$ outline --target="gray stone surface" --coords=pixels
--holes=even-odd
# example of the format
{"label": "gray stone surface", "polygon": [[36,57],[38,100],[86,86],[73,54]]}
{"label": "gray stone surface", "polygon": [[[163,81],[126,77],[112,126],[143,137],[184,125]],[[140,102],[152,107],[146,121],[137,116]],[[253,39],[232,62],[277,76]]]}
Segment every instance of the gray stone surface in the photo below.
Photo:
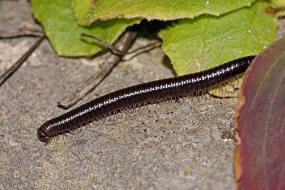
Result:
{"label": "gray stone surface", "polygon": [[[33,189],[111,189],[159,189],[191,189],[208,190],[213,189],[226,190],[234,188],[233,159],[234,143],[232,139],[227,137],[233,135],[233,121],[236,99],[226,99],[222,100],[206,97],[201,99],[193,98],[185,98],[178,101],[166,102],[135,109],[111,117],[107,119],[92,123],[90,127],[83,128],[81,132],[67,137],[61,137],[47,146],[37,140],[36,130],[44,121],[65,112],[56,106],[60,99],[74,90],[82,81],[86,79],[99,68],[91,65],[96,64],[96,60],[74,59],[61,58],[56,55],[48,41],[46,39],[22,67],[0,88],[0,190]],[[157,79],[173,76],[172,71],[164,65],[169,64],[159,48],[139,55],[128,61],[122,62],[102,84],[93,92],[78,104],[82,104],[100,95],[128,86]],[[0,30],[8,30],[15,29],[24,24],[36,26],[31,16],[30,3],[23,1],[0,1]],[[31,44],[36,39],[28,38],[0,40],[0,73],[4,72]],[[135,47],[149,42],[144,39],[139,39]]]}

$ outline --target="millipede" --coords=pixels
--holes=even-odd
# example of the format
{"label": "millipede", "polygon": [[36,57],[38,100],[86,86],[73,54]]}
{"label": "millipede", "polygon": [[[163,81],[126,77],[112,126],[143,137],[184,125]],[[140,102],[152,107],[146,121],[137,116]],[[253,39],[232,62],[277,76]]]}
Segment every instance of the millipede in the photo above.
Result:
{"label": "millipede", "polygon": [[37,133],[38,139],[43,142],[47,143],[54,137],[70,132],[95,120],[101,119],[119,111],[123,109],[133,107],[171,98],[189,95],[194,95],[202,91],[224,82],[244,72],[256,56],[248,56],[238,59],[237,59],[211,69],[200,72],[177,77],[170,78],[144,83],[129,87],[116,91],[110,93],[93,100],[70,111],[47,121],[37,129]]}

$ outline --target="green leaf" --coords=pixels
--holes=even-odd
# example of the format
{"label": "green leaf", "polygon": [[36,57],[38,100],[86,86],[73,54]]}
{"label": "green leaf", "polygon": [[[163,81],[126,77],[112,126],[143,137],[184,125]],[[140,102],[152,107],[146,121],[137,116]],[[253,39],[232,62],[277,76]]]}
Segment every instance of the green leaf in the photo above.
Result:
{"label": "green leaf", "polygon": [[249,8],[243,8],[221,16],[219,17],[208,15],[203,15],[194,19],[184,19],[174,26],[161,32],[160,35],[164,42],[162,47],[164,51],[170,58],[178,75],[192,73],[211,68],[216,66],[238,58],[250,55],[257,55],[268,46],[276,39],[276,35],[277,25],[274,18],[266,14],[265,10],[268,5],[269,4],[263,1],[258,1]]}
{"label": "green leaf", "polygon": [[41,22],[45,30],[45,32],[58,55],[63,56],[90,56],[95,54],[100,51],[104,48],[98,43],[93,40],[85,38],[81,38],[80,35],[82,33],[86,33],[97,36],[101,38],[110,43],[113,43],[117,38],[125,29],[128,26],[133,24],[137,21],[133,19],[128,20],[126,19],[116,19],[105,22],[101,21],[97,21],[88,27],[84,27],[78,26],[73,14],[71,7],[71,0],[32,0],[34,16]]}
{"label": "green leaf", "polygon": [[76,17],[80,25],[88,25],[95,21],[99,19],[106,20],[117,18],[135,18],[140,17],[145,18],[149,20],[153,19],[166,20],[171,20],[183,18],[193,18],[197,16],[205,13],[218,16],[218,15],[246,6],[250,6],[255,0],[196,0],[128,0],[121,1],[117,0],[73,0],[75,13]]}
{"label": "green leaf", "polygon": [[271,0],[271,4],[275,7],[284,7],[285,5],[285,0]]}

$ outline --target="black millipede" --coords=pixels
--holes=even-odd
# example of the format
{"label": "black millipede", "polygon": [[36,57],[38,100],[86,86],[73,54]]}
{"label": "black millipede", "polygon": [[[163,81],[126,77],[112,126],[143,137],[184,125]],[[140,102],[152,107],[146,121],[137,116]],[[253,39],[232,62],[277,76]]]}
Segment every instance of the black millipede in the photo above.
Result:
{"label": "black millipede", "polygon": [[256,56],[248,56],[246,57],[240,58],[208,70],[192,74],[149,82],[129,87],[107,94],[78,107],[64,114],[47,121],[37,130],[38,139],[43,142],[49,142],[53,137],[70,132],[92,121],[100,119],[118,111],[122,109],[139,105],[143,105],[149,103],[154,102],[158,100],[198,93],[202,90],[208,89],[229,79],[245,71]]}

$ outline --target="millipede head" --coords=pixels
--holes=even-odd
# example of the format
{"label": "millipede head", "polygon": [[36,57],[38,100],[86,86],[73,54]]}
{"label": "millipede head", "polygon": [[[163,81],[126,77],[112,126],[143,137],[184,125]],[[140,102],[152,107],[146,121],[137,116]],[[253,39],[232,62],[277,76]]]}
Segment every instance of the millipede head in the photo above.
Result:
{"label": "millipede head", "polygon": [[47,143],[51,140],[51,137],[47,136],[43,129],[44,129],[42,126],[41,127],[37,129],[37,135],[38,139],[42,142]]}

